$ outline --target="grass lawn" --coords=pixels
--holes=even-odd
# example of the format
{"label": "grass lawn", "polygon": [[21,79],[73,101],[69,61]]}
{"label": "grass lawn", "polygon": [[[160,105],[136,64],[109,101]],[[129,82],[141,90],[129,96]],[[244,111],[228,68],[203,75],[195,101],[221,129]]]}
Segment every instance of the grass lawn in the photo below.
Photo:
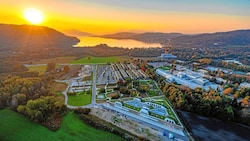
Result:
{"label": "grass lawn", "polygon": [[123,103],[123,106],[128,108],[131,109],[138,111],[142,110],[140,109],[142,108],[135,107],[125,103]]}
{"label": "grass lawn", "polygon": [[68,104],[72,106],[82,106],[90,104],[91,102],[92,95],[90,94],[79,94],[81,95],[69,96],[68,97]]}
{"label": "grass lawn", "polygon": [[170,70],[170,67],[159,67],[160,69],[165,70]]}
{"label": "grass lawn", "polygon": [[148,95],[152,97],[153,96],[158,96],[159,95],[159,91],[157,90],[150,90],[146,92],[148,93]]}
{"label": "grass lawn", "polygon": [[29,71],[36,71],[40,73],[38,74],[42,74],[46,71],[47,65],[43,65],[39,66],[30,66],[28,67]]}
{"label": "grass lawn", "polygon": [[88,125],[87,125],[79,119],[77,115],[76,116],[73,112],[69,112],[66,116],[64,116],[63,122],[59,130],[58,130],[54,132],[38,124],[33,122],[21,115],[16,113],[15,112],[8,109],[2,109],[4,110],[0,110],[0,140],[3,141],[51,141],[49,140],[58,141],[110,141],[110,139],[114,140],[115,141],[123,141],[124,139],[118,136],[108,132],[100,130],[98,130]]}
{"label": "grass lawn", "polygon": [[119,57],[93,57],[91,56],[89,61],[88,57],[85,57],[78,60],[76,60],[70,63],[73,64],[103,64],[115,62],[121,61],[121,60],[125,58]]}
{"label": "grass lawn", "polygon": [[139,83],[141,85],[146,85],[151,81],[145,80],[140,80]]}
{"label": "grass lawn", "polygon": [[[40,73],[38,74],[44,74],[46,71],[47,65],[39,65],[37,66],[30,66],[26,67],[30,70],[28,71],[36,71]],[[60,66],[56,65],[56,69],[57,68]]]}

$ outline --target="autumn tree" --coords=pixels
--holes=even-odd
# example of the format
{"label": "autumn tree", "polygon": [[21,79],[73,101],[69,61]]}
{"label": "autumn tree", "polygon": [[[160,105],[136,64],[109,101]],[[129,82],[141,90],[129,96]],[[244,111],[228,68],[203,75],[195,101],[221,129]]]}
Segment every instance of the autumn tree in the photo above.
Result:
{"label": "autumn tree", "polygon": [[226,95],[231,94],[233,91],[234,90],[230,87],[228,88],[227,88],[222,92]]}
{"label": "autumn tree", "polygon": [[55,69],[56,64],[54,62],[51,62],[47,63],[47,66],[46,71],[50,71]]}
{"label": "autumn tree", "polygon": [[[28,117],[32,120],[36,122],[42,123],[45,122],[45,123],[49,120],[51,120],[54,116],[55,115],[60,116],[64,114],[66,112],[67,108],[62,101],[58,101],[56,97],[52,96],[45,96],[47,97],[41,96],[40,98],[33,100],[29,100],[26,105],[21,105],[17,107],[17,111],[22,114],[23,114]],[[56,126],[60,127],[58,125],[54,125]],[[47,125],[50,126],[52,125]]]}
{"label": "autumn tree", "polygon": [[202,64],[209,65],[212,61],[213,60],[206,58],[202,58],[204,59],[199,59],[199,62]]}
{"label": "autumn tree", "polygon": [[67,64],[66,66],[64,66],[63,70],[66,74],[67,73],[70,71],[70,68]]}
{"label": "autumn tree", "polygon": [[239,96],[239,91],[236,91],[234,95],[233,94],[234,99],[237,99]]}

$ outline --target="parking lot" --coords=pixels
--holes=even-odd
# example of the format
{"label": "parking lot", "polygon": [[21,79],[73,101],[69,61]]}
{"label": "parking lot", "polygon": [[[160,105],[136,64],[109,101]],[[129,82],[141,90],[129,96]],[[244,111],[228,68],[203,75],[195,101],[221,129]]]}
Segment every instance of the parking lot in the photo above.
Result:
{"label": "parking lot", "polygon": [[115,76],[113,71],[112,71],[110,66],[108,65],[99,65],[97,69],[97,75],[96,80],[97,78],[97,84],[101,85],[102,84],[108,84],[106,83],[111,84],[115,84],[116,82],[116,80],[114,76]]}

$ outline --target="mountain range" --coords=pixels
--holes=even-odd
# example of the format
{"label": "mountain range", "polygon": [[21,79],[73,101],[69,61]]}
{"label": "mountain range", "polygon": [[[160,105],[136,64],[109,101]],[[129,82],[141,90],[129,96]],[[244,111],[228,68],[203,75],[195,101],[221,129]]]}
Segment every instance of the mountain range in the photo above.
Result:
{"label": "mountain range", "polygon": [[67,35],[78,37],[83,36],[93,36],[93,34],[87,32],[83,32],[79,30],[75,29],[69,29],[67,30],[61,31]]}
{"label": "mountain range", "polygon": [[[164,45],[168,45],[170,44],[174,47],[199,47],[222,46],[227,46],[231,45],[238,46],[245,46],[250,45],[250,30],[234,30],[236,31],[223,32],[199,34],[193,35],[189,35],[178,33],[169,33],[151,32],[141,33],[123,32],[112,34],[97,36],[99,37],[117,39],[132,39],[144,42],[151,43],[160,43]],[[42,26],[24,25],[20,25],[0,24],[0,50],[8,50],[13,49],[17,50],[22,49],[29,49],[27,50],[36,49],[52,49],[57,48],[61,49],[65,48],[69,49],[80,41],[78,38],[66,35],[54,29],[47,27]],[[70,32],[75,35],[82,36],[95,36],[88,33],[77,30],[68,30],[68,34]]]}
{"label": "mountain range", "polygon": [[170,44],[174,46],[190,46],[195,47],[222,46],[237,45],[241,46],[250,45],[250,30],[234,30],[236,31],[223,32],[209,33],[190,35],[178,33],[166,33],[152,32],[140,33],[122,32],[113,34],[103,35],[102,35],[98,37],[117,39],[130,39],[151,43],[162,43],[163,45]]}
{"label": "mountain range", "polygon": [[119,33],[103,35],[97,37],[107,38],[118,39],[131,39],[140,41],[150,43],[160,43],[168,41],[176,37],[182,36],[184,34],[178,33],[168,33],[152,32],[140,33],[124,32],[119,32]]}

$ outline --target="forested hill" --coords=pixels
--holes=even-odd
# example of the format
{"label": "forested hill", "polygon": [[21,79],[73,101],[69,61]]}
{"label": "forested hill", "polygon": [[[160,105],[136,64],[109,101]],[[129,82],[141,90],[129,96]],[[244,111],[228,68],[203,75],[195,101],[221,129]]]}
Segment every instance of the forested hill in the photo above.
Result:
{"label": "forested hill", "polygon": [[168,41],[173,38],[181,36],[183,34],[177,33],[168,33],[152,32],[140,33],[140,34],[128,32],[119,32],[119,33],[103,35],[99,36],[100,37],[106,38],[121,39],[132,39],[144,42],[153,43],[166,43],[164,42]]}
{"label": "forested hill", "polygon": [[40,50],[54,48],[67,48],[71,47],[79,42],[79,39],[72,37],[67,36],[51,28],[46,27],[42,26],[26,25],[18,25],[0,24],[0,51],[7,50],[21,50],[19,49],[26,50],[30,50],[31,49],[36,50]]}
{"label": "forested hill", "polygon": [[250,30],[234,30],[236,31],[223,32],[209,33],[190,35],[178,33],[162,33],[150,32],[138,34],[134,33],[126,32],[117,33],[113,34],[105,35],[100,36],[100,37],[117,39],[132,39],[145,42],[156,43],[171,44],[174,46],[180,46],[189,47],[187,46],[194,47],[201,47],[220,46],[224,46],[237,45],[241,46],[250,45]]}
{"label": "forested hill", "polygon": [[221,32],[213,33],[209,34],[205,34],[189,35],[185,35],[174,38],[171,40],[171,44],[175,45],[176,46],[185,46],[200,47],[219,46],[228,46],[232,45],[241,46],[250,45],[250,30],[235,30],[237,31]]}

